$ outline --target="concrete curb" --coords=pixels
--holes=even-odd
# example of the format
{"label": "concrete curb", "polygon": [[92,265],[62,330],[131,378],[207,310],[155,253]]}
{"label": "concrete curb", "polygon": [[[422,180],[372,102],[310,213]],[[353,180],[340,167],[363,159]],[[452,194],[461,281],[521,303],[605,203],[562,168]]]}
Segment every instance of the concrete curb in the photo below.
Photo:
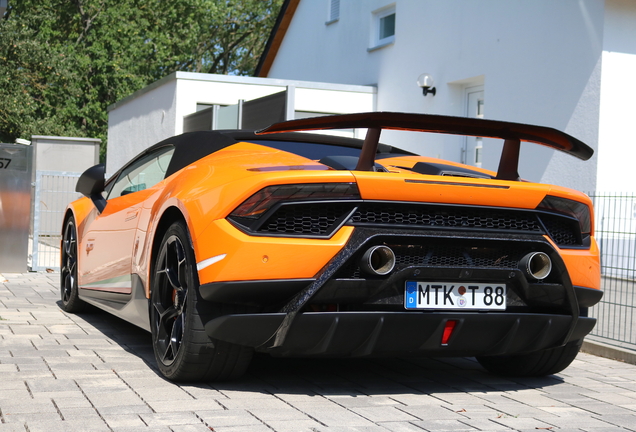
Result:
{"label": "concrete curb", "polygon": [[581,352],[582,352],[627,363],[636,365],[636,351],[629,349],[613,345],[594,339],[590,339],[586,338],[581,348]]}

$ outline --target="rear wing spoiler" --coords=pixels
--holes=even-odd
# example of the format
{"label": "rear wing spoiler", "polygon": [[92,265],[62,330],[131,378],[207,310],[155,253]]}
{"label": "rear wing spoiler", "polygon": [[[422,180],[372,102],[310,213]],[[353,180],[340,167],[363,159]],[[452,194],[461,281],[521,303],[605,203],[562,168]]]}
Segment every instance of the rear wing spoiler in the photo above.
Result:
{"label": "rear wing spoiler", "polygon": [[421,114],[386,112],[369,112],[292,120],[274,124],[255,133],[265,134],[330,129],[368,128],[368,130],[356,168],[360,171],[372,171],[382,129],[406,130],[492,138],[500,138],[505,140],[496,178],[503,180],[519,180],[518,167],[520,147],[520,141],[531,142],[549,147],[569,154],[583,160],[589,160],[594,153],[593,149],[574,137],[553,128],[531,125],[484,119]]}

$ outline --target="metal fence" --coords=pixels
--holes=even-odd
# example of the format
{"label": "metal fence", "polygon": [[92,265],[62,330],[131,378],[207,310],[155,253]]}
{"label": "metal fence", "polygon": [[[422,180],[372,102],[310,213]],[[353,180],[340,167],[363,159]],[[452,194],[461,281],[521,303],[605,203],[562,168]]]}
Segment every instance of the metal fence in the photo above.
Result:
{"label": "metal fence", "polygon": [[595,205],[595,235],[601,251],[601,266],[603,298],[599,304],[591,309],[590,315],[597,318],[597,325],[591,334],[617,343],[631,349],[636,349],[636,193],[594,193],[590,195]]}
{"label": "metal fence", "polygon": [[35,271],[48,270],[59,270],[60,254],[60,245],[63,214],[67,204],[82,196],[74,190],[79,173],[48,171],[36,171],[36,177],[34,195],[33,228],[33,236],[31,246],[31,269]]}

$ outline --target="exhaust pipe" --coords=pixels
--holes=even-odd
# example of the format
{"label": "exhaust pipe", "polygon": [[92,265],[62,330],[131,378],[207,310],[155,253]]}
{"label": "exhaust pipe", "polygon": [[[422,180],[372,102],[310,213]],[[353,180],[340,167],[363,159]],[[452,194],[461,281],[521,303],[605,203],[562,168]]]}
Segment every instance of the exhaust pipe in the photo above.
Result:
{"label": "exhaust pipe", "polygon": [[391,248],[384,245],[378,245],[370,248],[365,252],[361,260],[360,265],[361,270],[369,274],[383,276],[389,274],[394,268],[396,260],[395,255]]}
{"label": "exhaust pipe", "polygon": [[521,259],[518,265],[520,270],[522,270],[527,277],[538,280],[544,279],[550,274],[552,267],[551,261],[548,255],[542,252],[534,252],[528,254]]}

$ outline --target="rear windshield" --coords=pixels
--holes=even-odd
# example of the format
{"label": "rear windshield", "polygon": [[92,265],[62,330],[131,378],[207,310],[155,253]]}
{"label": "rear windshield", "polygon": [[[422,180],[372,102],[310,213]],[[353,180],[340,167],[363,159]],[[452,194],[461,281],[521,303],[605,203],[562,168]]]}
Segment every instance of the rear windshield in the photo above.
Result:
{"label": "rear windshield", "polygon": [[[352,156],[359,157],[361,149],[357,148],[328,144],[291,141],[259,140],[249,140],[249,142],[273,148],[295,154],[313,160],[319,160],[324,157],[329,156]],[[380,144],[378,149],[378,153],[376,159],[408,155],[414,154],[404,150],[386,145]]]}

